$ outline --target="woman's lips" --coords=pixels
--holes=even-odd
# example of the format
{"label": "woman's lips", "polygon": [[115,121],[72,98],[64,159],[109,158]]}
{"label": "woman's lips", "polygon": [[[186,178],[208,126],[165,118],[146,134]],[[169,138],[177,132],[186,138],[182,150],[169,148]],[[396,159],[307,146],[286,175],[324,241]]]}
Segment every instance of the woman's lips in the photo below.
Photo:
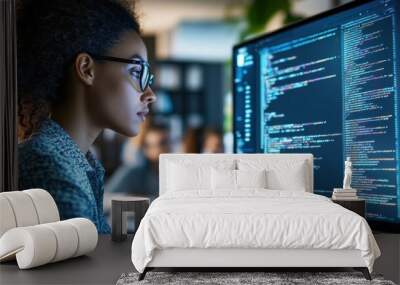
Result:
{"label": "woman's lips", "polygon": [[137,114],[142,121],[144,121],[146,116],[148,113],[148,111],[141,111],[143,112],[138,112]]}

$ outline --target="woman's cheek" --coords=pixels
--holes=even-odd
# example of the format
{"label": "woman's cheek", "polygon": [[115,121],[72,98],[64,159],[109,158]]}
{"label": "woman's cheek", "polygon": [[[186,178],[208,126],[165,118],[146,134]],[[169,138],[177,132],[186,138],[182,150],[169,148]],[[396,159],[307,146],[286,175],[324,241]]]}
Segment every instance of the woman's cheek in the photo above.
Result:
{"label": "woman's cheek", "polygon": [[131,118],[133,119],[137,119],[137,112],[140,112],[141,110],[140,94],[134,91],[130,85],[125,88],[123,95],[124,98],[123,103],[125,109],[125,113]]}

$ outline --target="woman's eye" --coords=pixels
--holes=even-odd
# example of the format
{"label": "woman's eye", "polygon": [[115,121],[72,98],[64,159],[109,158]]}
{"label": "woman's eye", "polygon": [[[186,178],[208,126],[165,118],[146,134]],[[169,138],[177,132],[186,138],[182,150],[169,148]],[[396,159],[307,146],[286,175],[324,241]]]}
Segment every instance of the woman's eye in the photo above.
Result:
{"label": "woman's eye", "polygon": [[132,76],[138,77],[140,75],[140,71],[137,69],[133,68],[129,70],[129,74]]}

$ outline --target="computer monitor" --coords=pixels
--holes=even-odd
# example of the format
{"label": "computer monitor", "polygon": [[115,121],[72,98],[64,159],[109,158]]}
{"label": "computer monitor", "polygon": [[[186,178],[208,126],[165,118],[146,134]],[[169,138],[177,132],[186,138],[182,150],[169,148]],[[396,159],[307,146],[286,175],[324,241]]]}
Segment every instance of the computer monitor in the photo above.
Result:
{"label": "computer monitor", "polygon": [[312,153],[314,157],[314,193],[330,197],[334,188],[343,186],[344,160],[350,156],[353,166],[352,187],[358,189],[358,196],[367,200],[366,216],[371,221],[387,222],[400,227],[400,36],[400,0],[370,0],[353,2],[257,38],[236,45],[233,50],[234,145],[234,152],[239,153]]}

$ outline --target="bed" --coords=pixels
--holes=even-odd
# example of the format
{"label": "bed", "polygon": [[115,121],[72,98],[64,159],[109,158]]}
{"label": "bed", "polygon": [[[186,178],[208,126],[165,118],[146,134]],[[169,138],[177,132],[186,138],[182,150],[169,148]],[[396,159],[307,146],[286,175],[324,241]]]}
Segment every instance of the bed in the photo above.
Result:
{"label": "bed", "polygon": [[313,156],[309,154],[161,154],[159,163],[160,179],[160,197],[154,200],[140,224],[134,238],[132,245],[132,261],[136,269],[141,273],[138,279],[143,279],[147,271],[155,268],[212,267],[232,267],[241,270],[245,268],[296,267],[351,267],[362,271],[366,278],[370,280],[374,261],[380,254],[379,248],[365,219],[322,196],[313,194]]}

